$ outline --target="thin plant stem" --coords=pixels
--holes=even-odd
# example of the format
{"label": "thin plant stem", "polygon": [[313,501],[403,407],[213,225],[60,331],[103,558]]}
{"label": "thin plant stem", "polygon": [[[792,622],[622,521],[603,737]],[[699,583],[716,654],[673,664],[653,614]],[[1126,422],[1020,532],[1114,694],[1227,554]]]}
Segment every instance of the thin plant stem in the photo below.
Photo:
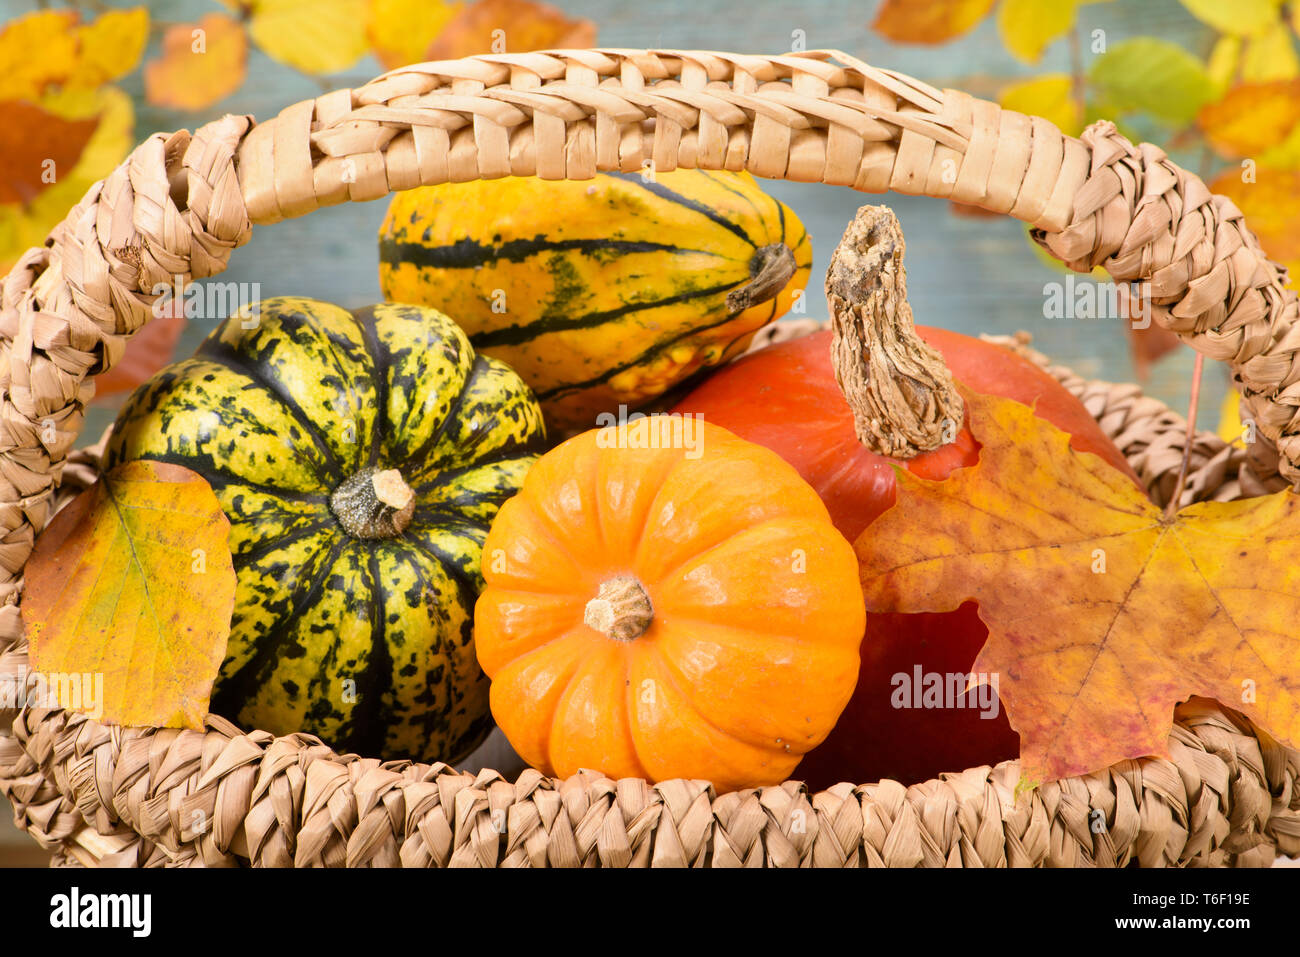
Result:
{"label": "thin plant stem", "polygon": [[1186,482],[1195,435],[1197,414],[1202,376],[1204,357],[1201,353],[1196,352],[1188,410],[1184,452],[1174,491],[1165,508],[1164,515],[1166,519],[1170,519],[1177,513]]}

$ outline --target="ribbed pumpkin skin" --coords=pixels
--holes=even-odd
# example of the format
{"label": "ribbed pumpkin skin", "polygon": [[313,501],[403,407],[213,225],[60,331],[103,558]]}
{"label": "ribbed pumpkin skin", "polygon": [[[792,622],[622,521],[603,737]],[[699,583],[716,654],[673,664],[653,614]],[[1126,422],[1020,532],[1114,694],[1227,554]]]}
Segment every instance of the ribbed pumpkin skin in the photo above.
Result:
{"label": "ribbed pumpkin skin", "polygon": [[[719,791],[779,783],[828,734],[855,687],[865,612],[855,557],[815,492],[778,455],[704,422],[698,459],[674,448],[601,448],[597,429],[576,436],[544,455],[529,474],[520,493],[503,506],[487,538],[486,586],[475,608],[478,659],[492,679],[491,704],[496,721],[520,756],[547,773],[568,776],[585,767],[616,777],[709,779]],[[630,574],[640,583],[654,610],[648,629],[631,639],[610,638],[587,621],[588,604],[605,582]]]}
{"label": "ribbed pumpkin skin", "polygon": [[[130,459],[156,459],[184,465],[208,479],[229,519],[237,586],[231,633],[211,708],[247,726],[278,733],[310,731],[338,748],[370,755],[456,760],[477,745],[490,729],[487,682],[476,661],[472,640],[472,607],[481,586],[480,556],[488,525],[502,503],[518,490],[543,441],[540,410],[525,384],[501,362],[475,355],[463,333],[448,317],[430,309],[385,304],[353,313],[309,298],[265,299],[253,329],[247,312],[230,317],[207,338],[193,357],[169,367],[139,388],[120,412],[107,451],[107,465]],[[328,496],[344,479],[365,467],[397,468],[416,495],[415,514],[399,538],[355,539],[334,518]]]}
{"label": "ribbed pumpkin skin", "polygon": [[[380,284],[387,300],[431,305],[457,317],[478,350],[506,361],[535,389],[551,428],[591,428],[598,413],[644,404],[703,367],[718,364],[743,351],[756,329],[786,313],[808,280],[813,255],[807,231],[792,211],[763,192],[749,174],[682,170],[658,174],[648,183],[639,174],[605,173],[587,181],[548,181],[523,177],[424,187],[395,195],[380,231]],[[748,284],[757,248],[783,242],[793,250],[797,271],[777,296],[732,315],[727,308],[727,294]]]}

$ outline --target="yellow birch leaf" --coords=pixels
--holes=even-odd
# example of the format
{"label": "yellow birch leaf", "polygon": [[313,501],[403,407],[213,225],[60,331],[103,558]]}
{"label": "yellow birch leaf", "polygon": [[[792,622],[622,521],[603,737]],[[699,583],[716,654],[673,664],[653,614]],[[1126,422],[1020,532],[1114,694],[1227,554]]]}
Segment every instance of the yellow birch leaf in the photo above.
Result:
{"label": "yellow birch leaf", "polygon": [[1041,117],[1052,122],[1064,133],[1077,136],[1082,131],[1082,112],[1077,101],[1072,97],[1072,80],[1067,74],[1049,74],[1003,87],[998,96],[998,102],[1003,108]]}
{"label": "yellow birch leaf", "polygon": [[79,18],[73,11],[53,10],[32,13],[9,22],[0,32],[0,99],[35,99],[50,85],[65,79],[75,68],[78,45],[74,31]]}
{"label": "yellow birch leaf", "polygon": [[1181,0],[1183,6],[1197,18],[1222,33],[1241,35],[1250,35],[1260,32],[1279,19],[1282,0],[1211,0]]}
{"label": "yellow birch leaf", "polygon": [[1257,83],[1300,77],[1300,61],[1297,57],[1291,32],[1285,24],[1279,21],[1273,24],[1264,31],[1245,40],[1241,61],[1241,78],[1243,82]]}
{"label": "yellow birch leaf", "polygon": [[1253,84],[1242,84],[1232,89],[1223,99],[1202,107],[1198,113],[1197,122],[1212,147],[1221,155],[1230,158],[1252,157],[1283,141],[1300,120],[1300,79]]}
{"label": "yellow birch leaf", "polygon": [[368,52],[367,28],[369,20],[369,0],[252,0],[246,5],[251,12],[250,33],[257,46],[273,59],[309,74],[324,75],[348,69]]}
{"label": "yellow birch leaf", "polygon": [[152,104],[190,110],[204,109],[236,91],[244,81],[247,62],[247,37],[242,25],[231,17],[218,13],[206,14],[197,24],[182,24],[170,27],[164,35],[161,56],[146,64],[144,78],[146,98]]}
{"label": "yellow birch leaf", "polygon": [[[1191,696],[1211,697],[1241,711],[1288,746],[1300,745],[1300,643],[1293,632],[1300,617],[1300,578],[1291,571],[1300,560],[1300,496],[1290,491],[1245,500],[1194,504],[1167,520],[1131,480],[1093,454],[1071,451],[1069,436],[1015,401],[966,393],[972,433],[981,444],[979,463],[935,483],[897,467],[897,502],[856,540],[869,612],[946,612],[974,599],[990,634],[971,671],[993,677],[1011,725],[1021,736],[1021,771],[1029,780],[1058,780],[1145,755],[1167,757],[1174,707]],[[1248,699],[1242,687],[1258,689]]]}
{"label": "yellow birch leaf", "polygon": [[989,14],[995,0],[884,0],[870,27],[886,38],[900,43],[941,44],[971,30]]}
{"label": "yellow birch leaf", "polygon": [[448,23],[463,10],[465,3],[440,0],[372,0],[367,39],[375,55],[386,70],[424,60],[427,50]]}
{"label": "yellow birch leaf", "polygon": [[1217,39],[1207,60],[1206,71],[1211,83],[1216,98],[1221,97],[1232,84],[1237,72],[1243,44],[1240,36],[1224,35]]}
{"label": "yellow birch leaf", "polygon": [[47,675],[90,675],[102,681],[101,720],[119,725],[201,728],[224,654],[234,603],[236,579],[228,544],[229,523],[209,485],[199,475],[177,465],[140,461],[119,465],[65,507],[42,533],[26,567],[22,617],[31,645],[32,669]]}
{"label": "yellow birch leaf", "polygon": [[1011,54],[1024,62],[1035,63],[1040,59],[1043,51],[1049,44],[1069,31],[1074,24],[1077,7],[1075,0],[1002,0],[997,15],[998,29],[1004,45]]}
{"label": "yellow birch leaf", "polygon": [[77,31],[79,50],[76,64],[67,82],[71,86],[96,87],[118,79],[132,72],[138,65],[148,40],[149,28],[149,15],[145,6],[127,9],[107,11],[92,23],[81,27]]}

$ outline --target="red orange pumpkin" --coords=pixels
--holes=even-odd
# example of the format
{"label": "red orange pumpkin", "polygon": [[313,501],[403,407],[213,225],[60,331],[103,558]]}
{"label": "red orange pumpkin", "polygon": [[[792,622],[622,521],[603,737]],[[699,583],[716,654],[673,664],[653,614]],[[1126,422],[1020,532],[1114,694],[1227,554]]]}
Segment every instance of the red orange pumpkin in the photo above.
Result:
{"label": "red orange pumpkin", "polygon": [[[900,463],[866,449],[856,438],[852,413],[836,381],[831,354],[830,330],[768,347],[718,372],[674,407],[677,412],[703,413],[706,420],[778,452],[821,495],[837,528],[852,541],[895,501],[895,464],[923,478],[939,481],[958,468],[976,463],[979,444],[964,426],[950,444]],[[1000,708],[995,718],[983,718],[975,709],[902,710],[891,706],[896,674],[911,674],[918,664],[926,674],[968,672],[988,633],[972,604],[950,613],[931,615],[868,614],[858,687],[831,735],[800,764],[799,775],[813,787],[825,787],[844,779],[859,783],[890,777],[912,783],[948,771],[1016,757],[1019,741]],[[1039,415],[1072,435],[1072,448],[1097,454],[1138,481],[1131,468],[1080,402],[1044,370],[1003,347],[942,329],[916,326],[921,337],[940,352],[956,380],[977,391],[1011,398],[1034,406]]]}

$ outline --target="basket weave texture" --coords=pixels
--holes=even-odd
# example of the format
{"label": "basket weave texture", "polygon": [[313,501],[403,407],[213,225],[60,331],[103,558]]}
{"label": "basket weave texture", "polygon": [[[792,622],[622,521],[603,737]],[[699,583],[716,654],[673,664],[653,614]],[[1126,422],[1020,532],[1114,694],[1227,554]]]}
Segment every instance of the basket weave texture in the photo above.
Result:
{"label": "basket weave texture", "polygon": [[[348,200],[369,200],[418,185],[515,175],[584,179],[600,170],[687,167],[746,169],[760,176],[950,198],[1026,220],[1038,242],[1075,269],[1104,265],[1117,281],[1149,281],[1153,318],[1200,352],[1227,362],[1261,438],[1245,453],[1206,433],[1195,437],[1184,502],[1259,494],[1300,480],[1300,340],[1296,299],[1231,204],[1149,144],[1134,146],[1103,122],[1075,140],[1043,120],[877,68],[836,51],[767,57],[697,51],[585,50],[486,56],[400,68],[356,90],[339,90],[292,106],[267,123],[230,115],[195,131],[151,136],[14,267],[0,290],[0,673],[20,674],[28,662],[19,609],[23,565],[57,504],[94,476],[94,452],[70,455],[98,374],[120,359],[126,340],[150,318],[155,286],[216,275],[253,228]],[[704,781],[614,781],[588,772],[560,781],[527,770],[513,783],[488,770],[472,776],[445,767],[337,754],[311,736],[245,732],[213,715],[205,732],[113,727],[61,710],[0,711],[0,790],[13,802],[18,822],[62,862],[108,866],[429,866],[812,866],[1259,865],[1300,850],[1300,755],[1215,702],[1193,699],[1179,708],[1167,759],[1143,758],[1017,795],[1018,763],[960,771],[909,788],[891,780],[810,794],[798,783],[718,795]],[[1157,501],[1171,494],[1185,442],[1183,419],[1132,386],[1087,382],[1053,369],[1116,441]]]}

